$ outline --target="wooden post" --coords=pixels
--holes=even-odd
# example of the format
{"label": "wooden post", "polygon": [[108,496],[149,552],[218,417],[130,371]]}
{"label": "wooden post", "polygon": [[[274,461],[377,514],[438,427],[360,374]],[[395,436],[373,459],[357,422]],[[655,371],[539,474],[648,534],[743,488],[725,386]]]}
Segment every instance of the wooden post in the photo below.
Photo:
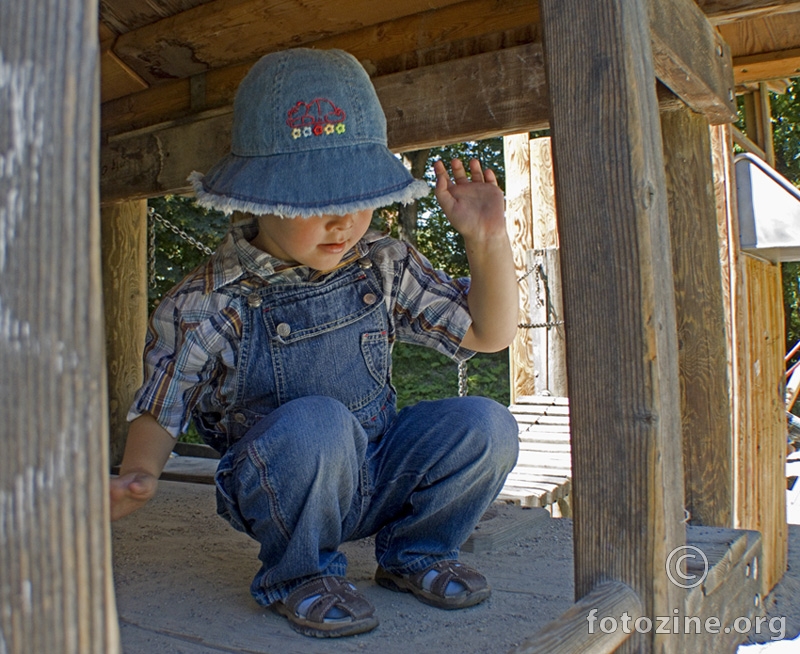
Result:
{"label": "wooden post", "polygon": [[[673,615],[673,608],[682,613],[683,593],[668,582],[664,564],[671,550],[685,543],[679,390],[674,295],[664,168],[646,2],[642,0],[541,0],[550,100],[566,329],[574,485],[575,582],[577,599],[589,593],[602,579],[627,583],[642,600],[646,616]],[[637,633],[621,646],[620,652],[683,652],[680,637]]]}
{"label": "wooden post", "polygon": [[786,422],[780,389],[783,378],[783,343],[782,288],[779,267],[741,252],[734,186],[731,127],[718,127],[711,130],[717,196],[718,228],[721,242],[720,255],[723,273],[727,344],[731,393],[733,500],[733,527],[760,531],[763,539],[762,594],[766,595],[782,577],[786,569],[788,540],[785,508],[786,497],[785,488]]}
{"label": "wooden post", "polygon": [[97,3],[89,0],[28,0],[0,3],[0,272],[0,383],[3,412],[0,439],[5,449],[0,464],[0,650],[4,653],[115,654],[120,650],[111,572],[108,491],[108,449],[98,195],[98,54]]}
{"label": "wooden post", "polygon": [[[504,154],[506,177],[506,214],[507,228],[513,247],[515,267],[519,279],[526,273],[526,252],[533,247],[531,200],[529,134],[525,132],[504,137]],[[519,329],[515,338],[509,349],[510,379],[510,403],[515,404],[518,397],[534,394],[534,387],[531,334],[528,329]],[[520,286],[520,307],[518,323],[529,322],[529,293],[527,284],[523,282]]]}
{"label": "wooden post", "polygon": [[691,524],[725,527],[732,527],[732,442],[723,302],[710,138],[707,119],[683,106],[662,112],[661,122],[667,180],[678,333],[683,443],[685,500]]}
{"label": "wooden post", "polygon": [[126,417],[135,392],[142,383],[142,352],[147,326],[147,204],[146,199],[104,206],[101,215],[103,279],[108,377],[110,450],[110,464],[115,465],[121,462],[128,429]]}

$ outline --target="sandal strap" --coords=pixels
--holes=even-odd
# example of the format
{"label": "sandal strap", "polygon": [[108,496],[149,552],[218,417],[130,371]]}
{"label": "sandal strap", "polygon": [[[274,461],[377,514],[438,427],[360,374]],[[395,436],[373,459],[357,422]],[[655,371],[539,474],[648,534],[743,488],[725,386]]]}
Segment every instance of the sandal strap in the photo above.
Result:
{"label": "sandal strap", "polygon": [[310,604],[303,619],[313,622],[322,623],[331,608],[337,607],[346,612],[356,621],[371,617],[374,612],[374,608],[366,599],[351,583],[341,577],[331,576],[325,576],[312,579],[302,584],[289,594],[284,603],[296,616],[298,606],[305,600],[316,595],[320,596]]}
{"label": "sandal strap", "polygon": [[441,560],[424,570],[418,573],[413,577],[412,582],[420,588],[423,588],[423,579],[432,569],[438,573],[431,583],[430,592],[438,597],[447,598],[446,590],[451,580],[465,587],[466,591],[470,594],[488,587],[487,579],[480,573],[466,564],[452,560]]}

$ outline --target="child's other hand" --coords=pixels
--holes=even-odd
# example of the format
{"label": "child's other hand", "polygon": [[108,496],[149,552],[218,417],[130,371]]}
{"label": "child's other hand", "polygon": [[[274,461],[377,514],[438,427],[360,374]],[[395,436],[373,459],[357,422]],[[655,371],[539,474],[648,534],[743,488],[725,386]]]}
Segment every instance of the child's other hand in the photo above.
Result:
{"label": "child's other hand", "polygon": [[111,522],[130,514],[140,508],[155,495],[157,486],[157,479],[148,473],[138,472],[133,472],[110,479]]}
{"label": "child's other hand", "polygon": [[460,159],[453,159],[452,164],[453,177],[452,181],[442,161],[435,161],[434,166],[436,181],[435,194],[445,214],[455,229],[467,240],[476,239],[482,242],[497,236],[506,237],[503,191],[499,187],[494,173],[489,169],[483,170],[479,161],[472,159],[469,163],[469,177]]}

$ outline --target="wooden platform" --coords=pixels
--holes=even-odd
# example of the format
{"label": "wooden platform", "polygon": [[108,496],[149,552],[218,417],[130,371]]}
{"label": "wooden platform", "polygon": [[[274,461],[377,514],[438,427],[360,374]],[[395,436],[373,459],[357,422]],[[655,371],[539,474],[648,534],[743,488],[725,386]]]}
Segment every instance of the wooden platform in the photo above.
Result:
{"label": "wooden platform", "polygon": [[520,452],[517,465],[510,474],[499,498],[529,507],[547,507],[558,502],[563,514],[568,511],[568,499],[571,492],[571,460],[568,398],[562,397],[539,396],[522,396],[510,409],[520,427]]}

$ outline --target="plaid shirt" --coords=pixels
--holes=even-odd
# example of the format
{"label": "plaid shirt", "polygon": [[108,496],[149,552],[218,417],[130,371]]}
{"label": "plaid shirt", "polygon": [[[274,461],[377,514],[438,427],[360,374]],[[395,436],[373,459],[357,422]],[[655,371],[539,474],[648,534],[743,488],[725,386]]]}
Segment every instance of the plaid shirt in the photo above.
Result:
{"label": "plaid shirt", "polygon": [[[145,382],[138,391],[128,415],[128,421],[148,412],[175,437],[187,429],[193,409],[226,415],[237,386],[238,351],[242,337],[242,311],[247,308],[244,298],[254,289],[278,280],[282,283],[306,282],[324,278],[324,274],[305,266],[287,264],[252,246],[249,241],[258,233],[255,222],[235,225],[209,260],[191,273],[164,297],[150,319],[144,354]],[[471,322],[466,300],[469,279],[452,279],[437,270],[415,249],[399,241],[371,231],[343,259],[342,266],[367,255],[380,273],[390,325],[389,339],[429,346],[457,360],[466,360],[474,353],[459,346]]]}

